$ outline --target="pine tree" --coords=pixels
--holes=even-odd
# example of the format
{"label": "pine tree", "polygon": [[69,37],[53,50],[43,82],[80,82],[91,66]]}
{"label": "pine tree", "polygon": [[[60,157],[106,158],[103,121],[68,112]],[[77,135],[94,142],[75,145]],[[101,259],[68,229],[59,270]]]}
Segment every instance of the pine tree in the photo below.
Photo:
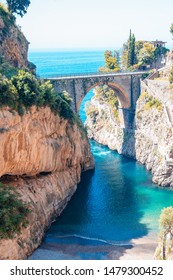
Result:
{"label": "pine tree", "polygon": [[132,65],[131,62],[132,62],[131,60],[132,54],[131,41],[132,37],[131,34],[131,30],[130,28],[130,33],[128,43],[128,51],[127,64],[127,68],[128,68]]}
{"label": "pine tree", "polygon": [[170,27],[170,32],[172,35],[173,37],[173,22]]}
{"label": "pine tree", "polygon": [[127,64],[127,68],[129,68],[135,64],[135,38],[134,33],[132,36],[131,31],[130,29],[130,33],[128,43],[128,53]]}
{"label": "pine tree", "polygon": [[131,38],[131,65],[132,67],[135,63],[135,38],[134,33]]}

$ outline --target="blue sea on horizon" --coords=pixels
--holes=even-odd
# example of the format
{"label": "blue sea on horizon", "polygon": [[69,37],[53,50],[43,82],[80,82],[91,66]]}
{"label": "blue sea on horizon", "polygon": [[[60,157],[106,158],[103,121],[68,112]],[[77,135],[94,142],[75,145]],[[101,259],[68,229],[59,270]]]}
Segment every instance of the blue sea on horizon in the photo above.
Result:
{"label": "blue sea on horizon", "polygon": [[[95,161],[95,170],[90,171],[83,173],[76,192],[59,218],[55,221],[47,232],[41,246],[32,255],[29,259],[109,259],[112,246],[116,244],[130,244],[134,240],[147,236],[156,241],[159,229],[159,216],[163,207],[173,206],[173,190],[162,188],[152,183],[150,172],[147,171],[144,166],[132,159],[123,156],[114,151],[109,150],[107,147],[100,145],[94,141],[91,141],[91,148]],[[37,73],[42,77],[54,77],[58,75],[77,73],[96,72],[99,67],[104,64],[104,52],[91,51],[85,52],[34,52],[30,53],[29,59],[37,65]],[[86,96],[81,105],[80,112],[81,119],[84,122],[86,118],[85,111],[85,102],[91,99],[93,93],[91,90]]]}
{"label": "blue sea on horizon", "polygon": [[93,50],[85,51],[79,50],[81,51],[77,51],[53,52],[54,51],[44,52],[29,52],[29,60],[34,63],[37,67],[37,75],[41,77],[46,78],[55,77],[61,75],[66,75],[84,73],[93,73],[98,72],[99,67],[104,65],[104,51],[99,51]]}

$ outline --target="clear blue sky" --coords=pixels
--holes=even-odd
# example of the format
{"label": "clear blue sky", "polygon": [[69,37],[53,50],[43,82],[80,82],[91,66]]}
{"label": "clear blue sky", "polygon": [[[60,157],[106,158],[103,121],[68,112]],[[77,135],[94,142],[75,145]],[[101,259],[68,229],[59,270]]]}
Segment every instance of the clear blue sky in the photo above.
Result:
{"label": "clear blue sky", "polygon": [[169,46],[173,45],[172,37],[169,31],[170,26],[173,21],[173,0],[87,0],[31,0],[31,4],[26,15],[22,19],[17,18],[18,24],[22,26],[22,30],[30,43],[30,49],[41,48],[57,49],[70,48],[98,48],[102,49],[111,48],[119,48],[128,39],[130,27],[135,35],[137,40],[141,39],[148,40],[153,40],[157,39],[167,41]]}

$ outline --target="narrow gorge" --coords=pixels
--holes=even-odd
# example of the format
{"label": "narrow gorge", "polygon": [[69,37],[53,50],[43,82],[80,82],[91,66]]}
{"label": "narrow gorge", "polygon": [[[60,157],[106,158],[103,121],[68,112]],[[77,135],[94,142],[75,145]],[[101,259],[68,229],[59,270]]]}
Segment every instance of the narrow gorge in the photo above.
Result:
{"label": "narrow gorge", "polygon": [[[7,1],[6,5],[0,4],[0,260],[82,260],[173,259],[173,121],[173,52],[167,49],[164,41],[155,41],[137,40],[130,29],[129,37],[120,50],[109,51],[87,50],[72,50],[68,49],[28,51],[30,44],[17,24],[19,16],[24,16],[30,4],[30,0],[18,9],[17,0],[11,7]],[[59,36],[55,35],[54,26],[49,28],[54,33],[52,38],[60,40]],[[43,41],[47,44],[48,36],[45,30]],[[165,207],[167,212],[159,219],[161,212]],[[158,243],[159,225],[162,229]],[[58,49],[64,43],[59,41]],[[67,38],[70,39],[68,27]],[[164,226],[165,219],[168,225]],[[32,29],[32,35],[36,37]]]}
{"label": "narrow gorge", "polygon": [[[169,82],[161,78],[156,80],[147,80],[141,81],[141,94],[137,102],[134,121],[132,128],[123,127],[118,111],[118,106],[112,109],[108,97],[100,98],[99,89],[95,89],[96,94],[89,105],[87,105],[87,117],[86,126],[90,140],[91,138],[102,144],[107,145],[110,149],[118,151],[120,154],[134,158],[141,163],[145,165],[148,170],[152,172],[153,182],[165,187],[173,187],[172,183],[173,175],[172,167],[173,165],[173,116],[172,105],[173,94]],[[106,88],[101,90],[107,92],[109,93],[110,89]]]}

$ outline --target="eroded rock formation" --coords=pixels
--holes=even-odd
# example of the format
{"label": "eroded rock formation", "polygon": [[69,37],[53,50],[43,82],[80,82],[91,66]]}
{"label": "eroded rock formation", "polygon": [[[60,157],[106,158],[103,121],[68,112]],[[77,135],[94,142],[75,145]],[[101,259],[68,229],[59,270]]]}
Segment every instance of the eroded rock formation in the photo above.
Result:
{"label": "eroded rock formation", "polygon": [[88,117],[86,127],[88,131],[89,137],[94,139],[100,143],[106,145],[111,149],[116,150],[121,154],[135,158],[141,163],[146,165],[146,168],[152,172],[153,181],[163,186],[169,186],[173,187],[173,118],[173,111],[171,103],[172,103],[173,94],[170,89],[169,83],[165,81],[152,81],[148,80],[148,83],[142,83],[142,94],[137,103],[133,130],[131,129],[123,128],[119,122],[112,115],[110,108],[107,103],[101,104],[95,97],[92,101],[92,105],[96,108]]}
{"label": "eroded rock formation", "polygon": [[0,241],[0,259],[24,259],[36,249],[41,242],[46,229],[50,226],[51,222],[60,214],[75,191],[77,183],[80,181],[80,176],[82,171],[90,169],[94,167],[93,158],[90,151],[90,147],[87,138],[80,130],[76,124],[72,124],[68,121],[53,114],[48,107],[39,109],[32,107],[30,111],[21,117],[17,113],[11,112],[7,107],[0,111],[0,175],[13,175],[4,177],[3,183],[15,187],[18,192],[22,195],[22,199],[29,203],[31,211],[28,218],[29,224],[26,228],[22,228],[21,234],[16,234],[15,238]]}
{"label": "eroded rock formation", "polygon": [[34,73],[35,69],[35,65],[29,62],[28,61],[27,57],[28,53],[28,49],[29,43],[22,32],[21,33],[20,27],[16,25],[14,16],[9,13],[1,3],[0,8],[0,57],[1,63],[8,63],[13,66],[18,68],[31,69]]}

